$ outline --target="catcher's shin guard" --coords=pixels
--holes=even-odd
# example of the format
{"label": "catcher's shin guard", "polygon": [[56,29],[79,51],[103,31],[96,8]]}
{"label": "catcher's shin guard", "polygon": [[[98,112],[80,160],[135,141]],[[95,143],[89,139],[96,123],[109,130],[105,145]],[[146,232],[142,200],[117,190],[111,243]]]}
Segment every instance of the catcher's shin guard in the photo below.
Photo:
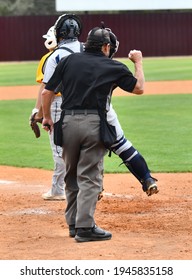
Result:
{"label": "catcher's shin guard", "polygon": [[[129,150],[129,157],[126,157],[126,160],[123,160],[123,162],[132,174],[138,179],[140,183],[143,183],[147,178],[151,177],[150,174],[147,164],[145,160],[139,152],[133,147],[132,146]],[[128,150],[126,154],[125,152],[124,155],[128,154]],[[123,159],[122,156],[121,158]]]}
{"label": "catcher's shin guard", "polygon": [[138,174],[134,172],[134,170],[129,162],[128,161],[123,163],[125,164],[125,165],[132,174],[137,178],[140,183],[142,182],[142,180],[138,175]]}

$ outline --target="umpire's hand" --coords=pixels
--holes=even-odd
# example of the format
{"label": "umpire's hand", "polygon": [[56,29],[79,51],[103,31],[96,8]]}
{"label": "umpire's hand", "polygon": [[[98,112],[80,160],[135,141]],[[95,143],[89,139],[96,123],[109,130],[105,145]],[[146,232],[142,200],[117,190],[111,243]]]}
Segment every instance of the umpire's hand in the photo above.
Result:
{"label": "umpire's hand", "polygon": [[42,128],[50,133],[54,130],[53,129],[54,124],[52,120],[52,119],[43,118],[42,124]]}
{"label": "umpire's hand", "polygon": [[142,56],[142,52],[138,50],[131,50],[128,55],[128,58],[134,63],[141,62],[143,57]]}

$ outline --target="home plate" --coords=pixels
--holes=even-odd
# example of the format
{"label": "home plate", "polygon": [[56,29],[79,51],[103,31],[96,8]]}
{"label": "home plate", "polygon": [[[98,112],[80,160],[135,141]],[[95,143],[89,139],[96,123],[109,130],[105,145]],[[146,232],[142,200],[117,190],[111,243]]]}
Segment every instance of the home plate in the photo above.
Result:
{"label": "home plate", "polygon": [[9,215],[7,216],[14,215],[45,215],[50,214],[53,212],[45,209],[39,208],[29,208],[27,209],[23,209],[16,211],[9,211],[5,213],[0,213],[0,215]]}
{"label": "home plate", "polygon": [[0,186],[1,184],[6,185],[10,184],[15,183],[14,181],[0,180]]}
{"label": "home plate", "polygon": [[132,195],[128,195],[120,194],[108,193],[104,192],[103,195],[105,196],[119,198],[123,198],[132,199],[135,197]]}

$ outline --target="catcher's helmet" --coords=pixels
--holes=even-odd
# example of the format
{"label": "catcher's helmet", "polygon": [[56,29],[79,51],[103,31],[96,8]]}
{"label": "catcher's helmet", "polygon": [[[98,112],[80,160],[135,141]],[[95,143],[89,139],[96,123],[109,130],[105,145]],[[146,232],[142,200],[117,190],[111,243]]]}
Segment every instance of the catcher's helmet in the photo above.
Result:
{"label": "catcher's helmet", "polygon": [[82,24],[80,18],[74,14],[64,14],[60,16],[55,23],[54,27],[55,29],[55,35],[58,41],[59,38],[68,39],[72,39],[77,38],[80,36],[82,29]]}
{"label": "catcher's helmet", "polygon": [[54,31],[54,26],[52,26],[52,28],[51,26],[47,32],[48,33],[42,36],[42,37],[46,39],[46,41],[44,43],[45,47],[50,50],[55,48],[57,46],[57,42]]}

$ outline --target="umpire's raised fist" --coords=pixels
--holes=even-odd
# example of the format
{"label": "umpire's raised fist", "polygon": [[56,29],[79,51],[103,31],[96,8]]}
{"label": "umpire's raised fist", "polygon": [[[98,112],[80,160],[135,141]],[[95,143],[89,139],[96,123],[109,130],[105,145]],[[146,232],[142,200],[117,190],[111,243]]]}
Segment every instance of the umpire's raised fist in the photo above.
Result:
{"label": "umpire's raised fist", "polygon": [[135,63],[138,62],[142,61],[142,52],[138,50],[131,50],[128,55],[128,57],[131,61]]}

